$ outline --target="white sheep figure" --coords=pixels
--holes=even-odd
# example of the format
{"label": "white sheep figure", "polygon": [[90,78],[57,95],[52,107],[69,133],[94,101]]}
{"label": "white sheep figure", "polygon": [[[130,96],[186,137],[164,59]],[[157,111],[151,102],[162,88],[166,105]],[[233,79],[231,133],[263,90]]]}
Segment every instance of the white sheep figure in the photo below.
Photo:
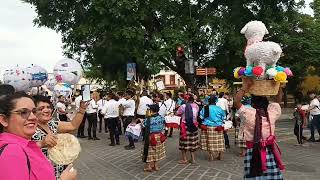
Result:
{"label": "white sheep figure", "polygon": [[[241,31],[242,35],[243,33],[247,39],[247,46],[244,53],[245,57],[247,61],[247,66],[261,66],[265,72],[267,66],[275,67],[282,53],[282,50],[279,44],[274,42],[266,41],[267,42],[262,41],[265,34],[268,34],[268,31],[265,25],[260,21],[252,21],[248,23],[247,23]],[[264,73],[262,78],[266,77]]]}
{"label": "white sheep figure", "polygon": [[244,34],[247,40],[247,43],[248,45],[253,44],[253,43],[262,41],[264,37],[264,35],[269,34],[269,33],[264,23],[260,21],[250,21],[242,28],[241,33],[242,34]]}

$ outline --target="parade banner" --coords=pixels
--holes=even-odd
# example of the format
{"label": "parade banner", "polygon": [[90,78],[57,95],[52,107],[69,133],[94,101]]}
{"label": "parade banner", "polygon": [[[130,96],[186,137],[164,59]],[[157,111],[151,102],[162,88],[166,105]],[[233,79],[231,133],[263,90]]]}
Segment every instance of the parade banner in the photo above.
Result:
{"label": "parade banner", "polygon": [[127,76],[126,80],[130,80],[129,81],[133,80],[136,76],[136,64],[134,63],[127,63]]}

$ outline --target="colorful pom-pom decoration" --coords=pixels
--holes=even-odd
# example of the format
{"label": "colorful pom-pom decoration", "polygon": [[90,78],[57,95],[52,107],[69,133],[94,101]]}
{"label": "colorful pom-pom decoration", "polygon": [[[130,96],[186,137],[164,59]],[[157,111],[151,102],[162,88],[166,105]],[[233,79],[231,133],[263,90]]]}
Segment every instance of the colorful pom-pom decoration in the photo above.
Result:
{"label": "colorful pom-pom decoration", "polygon": [[272,79],[276,76],[277,72],[278,71],[274,68],[269,68],[266,73],[267,73],[268,77],[271,79]]}
{"label": "colorful pom-pom decoration", "polygon": [[256,76],[258,77],[263,75],[264,74],[264,70],[261,66],[257,66],[253,68],[252,73]]}
{"label": "colorful pom-pom decoration", "polygon": [[285,72],[278,72],[274,78],[274,80],[279,82],[283,82],[287,80],[287,76]]}
{"label": "colorful pom-pom decoration", "polygon": [[239,76],[244,76],[246,74],[244,73],[246,69],[244,67],[240,67],[239,71],[238,72]]}
{"label": "colorful pom-pom decoration", "polygon": [[276,70],[279,72],[284,72],[284,70],[285,68],[281,66],[276,66]]}
{"label": "colorful pom-pom decoration", "polygon": [[290,68],[286,67],[284,70],[284,71],[288,77],[292,77],[293,75],[293,74]]}
{"label": "colorful pom-pom decoration", "polygon": [[253,71],[253,67],[251,66],[247,66],[245,72],[244,71],[245,76],[251,77],[252,75],[253,77],[252,69]]}
{"label": "colorful pom-pom decoration", "polygon": [[234,78],[239,79],[240,78],[239,73],[240,67],[239,67],[235,69],[234,70]]}

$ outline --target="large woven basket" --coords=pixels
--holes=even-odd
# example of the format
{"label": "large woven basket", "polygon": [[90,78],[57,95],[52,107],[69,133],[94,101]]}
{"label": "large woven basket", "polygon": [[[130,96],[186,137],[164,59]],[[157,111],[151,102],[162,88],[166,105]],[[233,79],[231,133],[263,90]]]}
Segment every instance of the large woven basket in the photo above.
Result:
{"label": "large woven basket", "polygon": [[280,86],[280,82],[277,82],[273,80],[254,80],[254,83],[249,90],[249,93],[254,95],[261,96],[270,96],[277,95],[279,91]]}

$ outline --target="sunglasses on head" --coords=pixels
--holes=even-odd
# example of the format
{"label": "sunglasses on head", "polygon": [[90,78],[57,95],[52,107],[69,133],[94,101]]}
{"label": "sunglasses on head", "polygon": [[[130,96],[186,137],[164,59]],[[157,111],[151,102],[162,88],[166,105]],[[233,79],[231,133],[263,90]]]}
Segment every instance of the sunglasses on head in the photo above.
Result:
{"label": "sunglasses on head", "polygon": [[18,114],[23,118],[26,119],[28,119],[30,116],[32,112],[34,115],[38,112],[38,109],[37,108],[33,108],[32,110],[25,108],[21,108],[23,109],[16,110],[11,112],[11,113]]}

